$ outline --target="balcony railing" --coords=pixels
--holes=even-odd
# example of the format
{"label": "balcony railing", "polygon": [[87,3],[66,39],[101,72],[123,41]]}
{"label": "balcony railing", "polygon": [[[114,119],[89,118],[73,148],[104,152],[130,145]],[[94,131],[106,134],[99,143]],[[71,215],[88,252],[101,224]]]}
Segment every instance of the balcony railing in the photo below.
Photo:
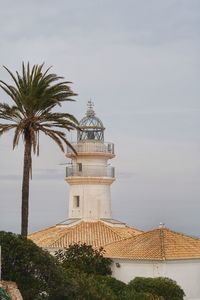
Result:
{"label": "balcony railing", "polygon": [[[91,142],[89,143],[85,142],[83,143],[71,143],[73,147],[74,147],[78,154],[79,153],[97,152],[100,153],[109,153],[113,155],[114,155],[114,144],[112,143],[105,143],[95,142]],[[69,154],[73,153],[72,149],[69,147],[67,147],[67,154]]]}
{"label": "balcony railing", "polygon": [[109,177],[114,178],[115,176],[115,171],[114,167],[108,166],[82,166],[80,171],[80,166],[70,166],[66,167],[66,177],[74,176],[87,177]]}

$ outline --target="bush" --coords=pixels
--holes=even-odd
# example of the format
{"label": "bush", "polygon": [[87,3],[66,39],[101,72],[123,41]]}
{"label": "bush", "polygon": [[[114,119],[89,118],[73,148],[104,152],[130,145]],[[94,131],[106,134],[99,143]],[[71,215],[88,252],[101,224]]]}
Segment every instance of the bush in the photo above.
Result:
{"label": "bush", "polygon": [[112,260],[103,256],[104,252],[103,248],[102,247],[98,249],[94,249],[91,245],[77,243],[72,245],[70,245],[68,249],[67,247],[64,251],[60,250],[56,252],[56,257],[60,262],[63,267],[67,270],[70,269],[74,269],[80,272],[83,272],[88,274],[103,275],[110,275],[111,273],[111,266]]}
{"label": "bush", "polygon": [[[88,274],[81,272],[77,273],[77,272],[73,270],[69,270],[68,276],[70,276],[71,280],[71,284],[73,285],[73,289],[69,296],[71,296],[70,297],[66,299],[75,300],[117,300],[113,292],[109,287],[109,286],[104,283],[99,281],[97,276]],[[54,300],[53,297],[52,300]],[[59,297],[58,300],[60,300]]]}
{"label": "bush", "polygon": [[180,286],[174,281],[171,279],[163,277],[151,278],[136,277],[136,278],[131,281],[128,285],[128,288],[137,292],[144,292],[149,293],[155,296],[161,296],[166,300],[183,300],[184,296],[185,296],[184,292]]}
{"label": "bush", "polygon": [[0,232],[0,244],[2,247],[2,279],[16,282],[22,294],[24,300],[36,300],[47,299],[51,295],[55,295],[58,289],[62,289],[62,293],[67,293],[70,289],[70,284],[63,269],[61,267],[55,258],[48,253],[40,248],[31,241],[22,236],[11,233]]}
{"label": "bush", "polygon": [[141,292],[137,292],[133,289],[131,289],[127,284],[126,289],[125,289],[118,295],[117,300],[159,300],[158,298],[150,293]]}
{"label": "bush", "polygon": [[95,276],[96,280],[101,284],[107,286],[113,292],[116,297],[119,297],[126,289],[126,284],[123,282],[112,277],[108,276]]}
{"label": "bush", "polygon": [[[2,278],[5,280],[10,280],[16,282],[22,294],[24,300],[96,300],[115,300],[114,294],[110,288],[104,284],[97,281],[93,275],[89,275],[77,270],[76,268],[72,268],[64,269],[57,259],[42,249],[26,238],[12,233],[0,232],[0,244],[2,247]],[[102,258],[102,251],[89,251],[89,254],[94,253],[94,257],[92,256],[92,260],[97,260],[95,267],[95,272],[108,273],[110,261]],[[89,264],[89,270],[92,270],[92,266]],[[90,246],[85,248],[91,250]],[[77,260],[81,261],[79,256]]]}

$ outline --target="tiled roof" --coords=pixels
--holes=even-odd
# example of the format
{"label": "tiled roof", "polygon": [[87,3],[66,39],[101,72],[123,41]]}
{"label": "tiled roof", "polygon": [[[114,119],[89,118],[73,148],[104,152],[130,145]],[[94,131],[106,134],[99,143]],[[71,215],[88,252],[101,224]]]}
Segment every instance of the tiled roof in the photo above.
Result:
{"label": "tiled roof", "polygon": [[64,225],[58,225],[30,234],[29,238],[39,246],[46,248],[63,248],[67,247],[71,244],[79,242],[93,245],[95,247],[105,246],[107,244],[118,241],[123,240],[121,239],[132,237],[143,232],[136,229],[126,226],[127,225],[120,227],[110,226],[102,221],[91,222],[81,221],[79,223],[72,226]]}
{"label": "tiled roof", "polygon": [[200,258],[200,241],[199,239],[184,235],[170,230],[166,228],[160,228],[150,231],[146,232],[131,238],[126,239],[121,241],[112,243],[104,247],[106,251],[106,256],[113,258],[120,258],[134,260],[168,260],[191,259]]}

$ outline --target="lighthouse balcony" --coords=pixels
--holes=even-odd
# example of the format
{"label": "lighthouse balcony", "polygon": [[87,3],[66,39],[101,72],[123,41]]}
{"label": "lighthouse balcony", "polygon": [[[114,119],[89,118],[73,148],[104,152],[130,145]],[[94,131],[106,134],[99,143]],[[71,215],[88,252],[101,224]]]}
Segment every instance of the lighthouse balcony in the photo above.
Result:
{"label": "lighthouse balcony", "polygon": [[[85,142],[71,143],[73,147],[79,155],[80,154],[95,153],[102,154],[106,154],[112,157],[114,157],[114,144],[112,143],[103,143],[96,141],[88,141],[90,142]],[[67,154],[65,154],[69,157],[74,155],[74,154],[73,150],[69,147],[67,147]]]}
{"label": "lighthouse balcony", "polygon": [[78,176],[79,177],[109,177],[114,178],[115,176],[115,168],[110,166],[82,166],[81,171],[79,166],[69,166],[67,167],[66,168],[66,177]]}

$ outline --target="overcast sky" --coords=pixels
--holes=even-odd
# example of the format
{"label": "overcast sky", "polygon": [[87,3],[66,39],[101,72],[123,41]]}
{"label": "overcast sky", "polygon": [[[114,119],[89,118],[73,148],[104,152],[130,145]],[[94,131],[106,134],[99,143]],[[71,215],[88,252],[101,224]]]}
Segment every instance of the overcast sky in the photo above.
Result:
{"label": "overcast sky", "polygon": [[[91,98],[95,103],[95,111],[106,127],[105,140],[115,143],[116,157],[111,163],[116,167],[116,181],[112,187],[112,196],[113,218],[121,220],[135,227],[146,230],[156,227],[163,221],[169,228],[200,237],[199,213],[200,209],[200,69],[200,0],[98,0],[60,0],[56,1],[48,0],[1,1],[0,20],[0,79],[10,82],[9,78],[2,66],[6,65],[11,71],[20,70],[22,61],[28,61],[32,64],[45,62],[46,67],[53,65],[52,71],[73,82],[73,90],[79,94],[76,102],[63,105],[62,111],[73,113],[79,120],[85,115],[87,101]],[[33,179],[31,183],[29,232],[53,225],[67,218],[68,196],[68,187],[64,180],[66,159],[57,146],[43,136],[40,145],[40,157],[33,160]],[[23,155],[23,143],[12,152],[12,134],[0,137],[0,229],[15,232],[20,232],[21,183]],[[8,101],[7,95],[0,91],[0,101]],[[69,133],[68,138],[72,139],[73,135]]]}

